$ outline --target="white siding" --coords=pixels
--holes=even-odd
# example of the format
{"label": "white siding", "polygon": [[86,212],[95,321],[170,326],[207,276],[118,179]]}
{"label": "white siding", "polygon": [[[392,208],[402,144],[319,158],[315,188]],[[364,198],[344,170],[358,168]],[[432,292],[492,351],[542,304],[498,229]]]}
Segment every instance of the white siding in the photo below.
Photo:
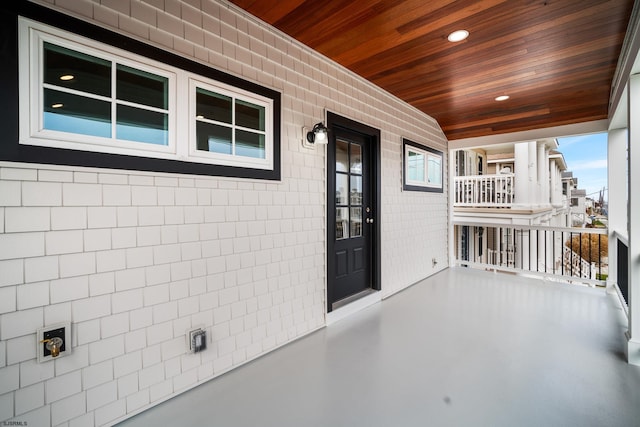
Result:
{"label": "white siding", "polygon": [[[402,136],[445,152],[442,164],[447,165],[447,142],[436,121],[276,31],[219,1],[111,1],[60,0],[38,2],[282,92],[282,178],[280,182],[5,163],[0,165],[0,289],[9,296],[0,308],[0,420],[14,419],[38,425],[65,423],[72,425],[102,425],[121,420],[325,325],[326,150],[302,148],[302,128],[323,120],[325,109],[381,130],[382,200],[381,225],[382,293],[386,297],[447,266],[447,182],[443,193],[402,192]],[[39,365],[32,356],[12,351],[19,343],[34,342],[36,328],[61,321],[72,321],[73,355]],[[204,353],[186,354],[185,331],[195,326],[204,326],[212,340]]]}

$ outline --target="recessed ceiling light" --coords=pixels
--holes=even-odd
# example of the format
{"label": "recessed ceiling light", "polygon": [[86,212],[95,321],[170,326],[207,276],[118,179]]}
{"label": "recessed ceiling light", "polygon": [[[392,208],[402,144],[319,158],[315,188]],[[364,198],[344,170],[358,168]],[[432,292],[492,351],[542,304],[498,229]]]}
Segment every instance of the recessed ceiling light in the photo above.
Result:
{"label": "recessed ceiling light", "polygon": [[66,74],[68,75],[64,75],[60,76],[60,80],[65,81],[73,80],[74,79],[74,75]]}
{"label": "recessed ceiling light", "polygon": [[59,108],[63,107],[64,104],[60,103],[54,103],[56,104],[52,104],[51,107],[54,108]]}
{"label": "recessed ceiling light", "polygon": [[509,97],[508,95],[502,95],[497,97],[496,96],[495,101],[504,101],[510,98]]}
{"label": "recessed ceiling light", "polygon": [[464,40],[469,36],[469,32],[466,30],[458,30],[453,32],[446,38],[451,42],[459,42]]}

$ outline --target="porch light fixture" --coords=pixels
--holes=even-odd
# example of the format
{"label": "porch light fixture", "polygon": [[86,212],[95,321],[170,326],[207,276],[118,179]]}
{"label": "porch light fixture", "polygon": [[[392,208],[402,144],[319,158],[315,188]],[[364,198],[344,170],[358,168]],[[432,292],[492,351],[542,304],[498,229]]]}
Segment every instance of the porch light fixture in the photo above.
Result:
{"label": "porch light fixture", "polygon": [[328,144],[328,140],[327,136],[328,130],[324,124],[320,122],[314,125],[313,129],[306,134],[306,138],[309,143],[322,144]]}
{"label": "porch light fixture", "polygon": [[469,36],[469,32],[466,30],[458,30],[449,34],[447,38],[449,42],[459,42],[464,40]]}
{"label": "porch light fixture", "polygon": [[495,101],[501,102],[499,101],[504,101],[510,98],[509,97],[508,95],[502,95],[497,97],[496,96]]}

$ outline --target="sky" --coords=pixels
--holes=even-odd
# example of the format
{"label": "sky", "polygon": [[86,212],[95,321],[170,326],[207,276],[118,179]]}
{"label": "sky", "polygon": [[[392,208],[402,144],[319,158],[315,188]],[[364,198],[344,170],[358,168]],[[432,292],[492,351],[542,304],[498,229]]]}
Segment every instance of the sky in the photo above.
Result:
{"label": "sky", "polygon": [[[572,137],[558,138],[559,145],[558,150],[563,153],[569,171],[573,172],[573,176],[578,178],[578,189],[585,189],[588,197],[597,200],[599,196],[599,192],[603,187],[607,188],[607,133],[599,133]],[[605,190],[605,200],[608,200],[608,191]]]}

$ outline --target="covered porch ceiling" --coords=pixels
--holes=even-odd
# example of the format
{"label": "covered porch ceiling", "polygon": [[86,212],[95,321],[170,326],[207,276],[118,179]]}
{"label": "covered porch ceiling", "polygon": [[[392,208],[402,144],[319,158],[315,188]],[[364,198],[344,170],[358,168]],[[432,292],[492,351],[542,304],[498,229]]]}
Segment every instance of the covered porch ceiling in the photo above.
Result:
{"label": "covered porch ceiling", "polygon": [[[401,0],[331,0],[327,1],[307,0],[230,0],[236,5],[400,98],[437,120],[449,140],[481,137],[607,119],[612,81],[633,5],[633,0]],[[466,40],[455,43],[446,40],[451,31],[466,29],[470,34]],[[499,102],[494,99],[501,95],[509,95],[509,100]]]}

